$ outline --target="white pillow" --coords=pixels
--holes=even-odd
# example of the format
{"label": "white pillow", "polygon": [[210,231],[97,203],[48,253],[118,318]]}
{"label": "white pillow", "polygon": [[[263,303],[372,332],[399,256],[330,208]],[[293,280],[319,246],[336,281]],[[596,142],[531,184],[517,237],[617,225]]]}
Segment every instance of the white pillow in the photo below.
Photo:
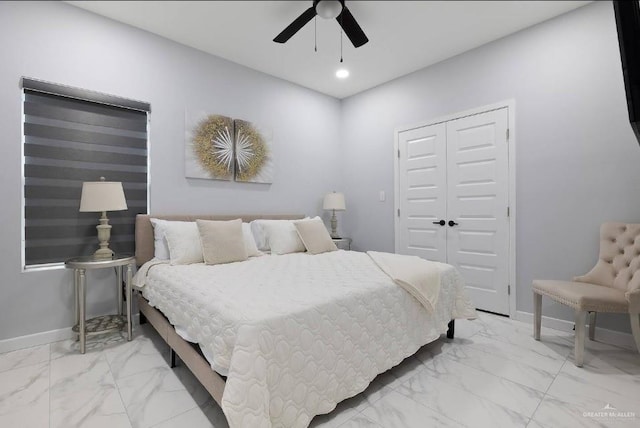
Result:
{"label": "white pillow", "polygon": [[248,257],[263,255],[258,249],[254,237],[252,233],[250,223],[242,223],[243,238],[247,253]]}
{"label": "white pillow", "polygon": [[[263,251],[270,251],[270,244],[268,240],[267,232],[265,226],[269,224],[293,224],[293,220],[280,220],[258,219],[250,222],[251,231],[257,246],[258,250]],[[310,217],[305,217],[306,220]]]}
{"label": "white pillow", "polygon": [[293,221],[287,220],[289,221],[281,221],[265,223],[263,226],[268,244],[272,254],[286,254],[305,251],[305,247],[298,234],[294,225]]}
{"label": "white pillow", "polygon": [[225,221],[196,220],[202,246],[202,252],[205,263],[211,265],[229,263],[243,261],[248,258],[245,243],[243,238],[242,219],[235,219],[237,220]]}
{"label": "white pillow", "polygon": [[196,222],[172,221],[167,221],[164,228],[169,250],[170,260],[170,264],[174,265],[200,263],[204,262],[200,238]]}
{"label": "white pillow", "polygon": [[166,260],[170,259],[170,254],[168,245],[165,234],[165,224],[168,222],[165,220],[151,218],[150,220],[152,224],[154,232],[154,257],[161,260]]}
{"label": "white pillow", "polygon": [[320,217],[316,217],[308,220],[295,221],[294,225],[308,253],[313,254],[318,254],[326,252],[337,251],[338,249],[329,234],[323,222]]}
{"label": "white pillow", "polygon": [[263,251],[269,251],[269,248],[266,236],[266,233],[264,229],[264,225],[268,222],[278,221],[280,220],[255,220],[249,223],[250,227],[252,233],[257,246],[258,250]]}

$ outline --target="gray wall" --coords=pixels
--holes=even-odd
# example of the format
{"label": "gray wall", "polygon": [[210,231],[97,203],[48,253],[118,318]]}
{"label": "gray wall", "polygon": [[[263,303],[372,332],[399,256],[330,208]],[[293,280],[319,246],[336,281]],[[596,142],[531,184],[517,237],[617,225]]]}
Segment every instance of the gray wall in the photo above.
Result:
{"label": "gray wall", "polygon": [[[323,193],[340,187],[342,179],[337,154],[340,149],[340,101],[178,44],[151,34],[58,2],[0,2],[0,128],[1,132],[0,183],[0,222],[2,234],[0,245],[0,340],[67,327],[72,324],[72,290],[70,273],[62,269],[21,273],[21,103],[20,76],[26,76],[150,102],[152,106],[150,141],[151,170],[150,210],[156,213],[273,213],[286,212],[320,214]],[[273,129],[276,172],[273,186],[184,179],[184,120],[186,108],[224,114],[265,124]],[[89,272],[88,308],[92,314],[110,312],[114,306],[115,293],[109,280],[113,275],[110,271]]]}
{"label": "gray wall", "polygon": [[[517,188],[517,310],[532,312],[531,283],[532,278],[568,279],[593,267],[597,256],[599,223],[608,220],[639,222],[640,215],[640,149],[628,122],[613,9],[611,2],[595,2],[572,12],[344,100],[342,104],[342,132],[344,148],[345,193],[349,203],[345,227],[353,237],[355,249],[394,250],[393,187],[393,149],[394,127],[423,121],[512,98],[516,102]],[[628,317],[602,317],[599,326],[628,331]],[[543,314],[571,320],[571,311],[545,300]],[[387,202],[377,201],[380,189],[387,192]]]}

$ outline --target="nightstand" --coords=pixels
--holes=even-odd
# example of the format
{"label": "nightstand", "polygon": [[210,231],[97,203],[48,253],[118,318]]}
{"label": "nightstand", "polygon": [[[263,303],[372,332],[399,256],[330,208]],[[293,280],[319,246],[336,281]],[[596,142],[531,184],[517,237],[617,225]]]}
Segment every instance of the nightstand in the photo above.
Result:
{"label": "nightstand", "polygon": [[339,249],[347,250],[351,250],[351,244],[352,240],[353,239],[344,237],[342,238],[332,238],[332,240],[338,248]]}
{"label": "nightstand", "polygon": [[[65,268],[74,269],[75,313],[76,324],[72,329],[78,336],[80,343],[80,353],[85,354],[86,336],[126,328],[128,341],[132,340],[131,304],[132,300],[132,277],[135,258],[129,255],[115,255],[111,258],[97,258],[93,256],[77,257],[65,261]],[[86,270],[99,269],[116,268],[117,304],[117,314],[102,316],[86,320]],[[126,314],[123,313],[122,276],[122,267],[126,265]]]}

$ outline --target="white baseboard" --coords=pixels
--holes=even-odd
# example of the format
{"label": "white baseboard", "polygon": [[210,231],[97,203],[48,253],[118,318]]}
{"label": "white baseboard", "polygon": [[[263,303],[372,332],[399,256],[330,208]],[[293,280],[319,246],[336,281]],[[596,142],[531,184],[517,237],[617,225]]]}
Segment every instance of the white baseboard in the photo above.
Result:
{"label": "white baseboard", "polygon": [[[0,340],[0,353],[3,353],[25,348],[42,345],[72,338],[74,337],[71,327],[64,328],[2,340]],[[596,327],[596,340],[614,345],[632,349],[635,349],[635,343],[632,335],[612,330]],[[544,316],[543,315],[542,320],[543,326],[557,330],[570,332],[573,331],[574,323],[570,321]],[[531,324],[533,323],[533,314],[528,312],[520,311],[516,311],[516,315],[514,319]],[[139,313],[133,314],[133,321],[134,325],[139,325]]]}
{"label": "white baseboard", "polygon": [[[596,326],[595,336],[596,340],[602,342],[626,348],[636,349],[635,343],[632,334],[601,328]],[[542,325],[546,327],[562,331],[572,332],[574,327],[574,322],[550,317],[542,316]],[[524,322],[533,324],[533,314],[528,312],[520,311],[516,311],[515,319]]]}
{"label": "white baseboard", "polygon": [[[43,345],[73,338],[74,334],[71,327],[37,333],[3,340],[0,340],[0,353],[3,353],[36,346]],[[139,314],[137,314],[132,315],[132,321],[134,325],[139,325]]]}
{"label": "white baseboard", "polygon": [[0,353],[3,353],[25,348],[42,345],[68,339],[73,338],[73,333],[71,327],[54,330],[7,339],[0,341]]}

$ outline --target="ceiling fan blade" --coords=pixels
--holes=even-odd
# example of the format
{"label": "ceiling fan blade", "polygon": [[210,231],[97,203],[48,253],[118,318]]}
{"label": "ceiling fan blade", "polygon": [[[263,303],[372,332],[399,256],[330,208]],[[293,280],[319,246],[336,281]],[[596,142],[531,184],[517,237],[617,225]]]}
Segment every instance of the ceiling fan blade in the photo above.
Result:
{"label": "ceiling fan blade", "polygon": [[315,7],[310,7],[297,18],[279,34],[272,41],[279,43],[284,43],[287,41],[302,28],[313,18],[316,16],[316,12]]}
{"label": "ceiling fan blade", "polygon": [[341,26],[345,33],[356,48],[357,48],[367,43],[369,40],[355,19],[346,6],[344,6],[341,13],[336,19]]}

